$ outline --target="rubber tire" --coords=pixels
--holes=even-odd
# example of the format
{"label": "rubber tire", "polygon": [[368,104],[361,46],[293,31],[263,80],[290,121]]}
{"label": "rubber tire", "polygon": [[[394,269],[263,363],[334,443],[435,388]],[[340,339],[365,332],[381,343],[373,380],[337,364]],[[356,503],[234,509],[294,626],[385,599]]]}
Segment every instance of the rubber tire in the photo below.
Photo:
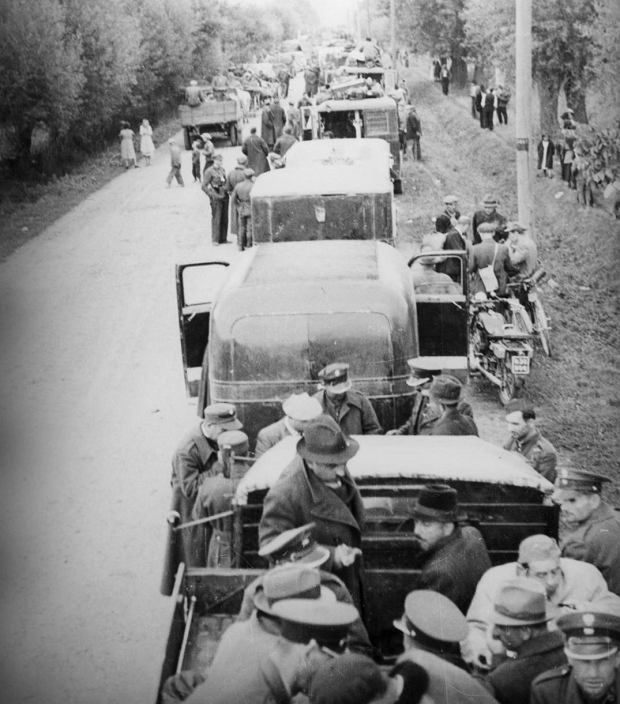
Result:
{"label": "rubber tire", "polygon": [[402,186],[402,180],[399,178],[394,180],[393,185],[393,191],[395,195],[400,195],[403,193]]}
{"label": "rubber tire", "polygon": [[233,147],[238,145],[238,134],[239,130],[237,124],[231,124],[229,127],[229,138],[230,142]]}
{"label": "rubber tire", "polygon": [[550,338],[550,334],[547,316],[540,300],[536,299],[534,303],[534,308],[536,320],[535,324],[541,346],[543,350],[548,357],[552,357],[552,351]]}
{"label": "rubber tire", "polygon": [[500,377],[502,381],[502,385],[498,388],[498,392],[500,403],[505,406],[513,399],[518,397],[522,386],[523,386],[523,380],[518,380],[509,368],[506,366],[505,362],[502,362]]}
{"label": "rubber tire", "polygon": [[184,139],[184,144],[185,150],[191,150],[192,148],[190,133],[190,129],[189,127],[185,127],[183,131]]}

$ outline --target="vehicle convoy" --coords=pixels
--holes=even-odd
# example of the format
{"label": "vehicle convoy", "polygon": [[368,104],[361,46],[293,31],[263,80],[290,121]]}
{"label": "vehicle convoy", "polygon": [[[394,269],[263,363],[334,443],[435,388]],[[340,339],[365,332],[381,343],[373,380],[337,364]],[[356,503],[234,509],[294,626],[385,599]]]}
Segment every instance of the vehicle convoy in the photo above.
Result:
{"label": "vehicle convoy", "polygon": [[313,138],[321,138],[329,131],[334,138],[383,138],[389,145],[392,158],[391,175],[394,186],[394,193],[398,194],[402,193],[401,160],[397,108],[394,100],[387,97],[343,100],[329,99],[316,106],[308,106],[302,109],[302,123],[305,129],[312,130]]}
{"label": "vehicle convoy", "polygon": [[251,195],[253,243],[335,239],[352,240],[374,239],[394,244],[395,213],[392,186],[386,169],[361,169],[355,165],[331,165],[276,169],[260,175],[254,185]]}
{"label": "vehicle convoy", "polygon": [[[399,426],[406,420],[411,409],[413,390],[405,384],[408,376],[407,359],[418,356],[418,334],[416,307],[410,273],[399,252],[380,241],[335,241],[266,243],[241,253],[226,272],[227,262],[196,263],[177,266],[177,299],[186,387],[191,396],[198,394],[198,416],[210,402],[233,402],[252,444],[259,429],[281,417],[281,401],[293,391],[316,392],[318,372],[329,363],[347,360],[355,387],[369,397],[385,431]],[[223,276],[223,282],[218,291],[195,291],[195,283]]]}
{"label": "vehicle convoy", "polygon": [[205,132],[215,135],[225,136],[230,142],[231,146],[237,146],[240,142],[242,133],[243,111],[239,100],[228,98],[223,94],[221,99],[216,99],[212,96],[208,96],[193,106],[186,104],[180,105],[178,110],[180,122],[183,129],[185,149],[191,149],[193,141]]}
{"label": "vehicle convoy", "polygon": [[[363,619],[379,657],[388,658],[399,652],[402,638],[391,623],[401,615],[405,595],[415,587],[420,565],[420,551],[413,534],[412,510],[421,487],[428,483],[447,483],[458,491],[460,509],[467,517],[463,520],[476,526],[483,536],[494,565],[516,559],[520,541],[530,534],[541,533],[557,537],[558,509],[545,498],[554,488],[519,455],[502,449],[473,436],[419,437],[356,436],[360,449],[348,463],[349,470],[360,490],[366,514],[362,545],[365,579]],[[188,670],[206,671],[221,635],[238,613],[244,588],[267,567],[258,553],[258,528],[265,494],[296,453],[296,438],[288,437],[269,450],[255,462],[236,487],[233,503],[232,540],[233,568],[179,567],[171,602],[171,625],[162,668],[161,683],[173,673]]]}

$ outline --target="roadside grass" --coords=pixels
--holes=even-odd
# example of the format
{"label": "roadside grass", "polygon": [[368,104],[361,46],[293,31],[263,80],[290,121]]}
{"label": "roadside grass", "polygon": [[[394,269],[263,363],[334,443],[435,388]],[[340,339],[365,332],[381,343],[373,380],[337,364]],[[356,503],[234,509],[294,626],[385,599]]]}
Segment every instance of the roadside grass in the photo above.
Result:
{"label": "roadside grass", "polygon": [[[537,179],[532,168],[532,187],[539,254],[548,276],[541,287],[545,307],[551,319],[554,356],[548,360],[538,348],[525,394],[538,410],[541,428],[558,449],[561,463],[574,465],[620,480],[619,451],[620,391],[618,286],[620,224],[602,209],[580,209],[574,192],[557,175],[552,179]],[[405,161],[404,195],[399,200],[399,249],[413,252],[425,233],[433,230],[431,218],[443,210],[443,195],[454,192],[459,198],[462,213],[470,215],[477,209],[484,194],[491,191],[500,199],[500,212],[516,220],[517,206],[514,125],[496,127],[494,131],[482,130],[469,112],[468,96],[463,92],[444,98],[438,86],[414,71],[405,74],[422,123],[422,163]],[[620,500],[620,487],[608,490],[615,500]]]}

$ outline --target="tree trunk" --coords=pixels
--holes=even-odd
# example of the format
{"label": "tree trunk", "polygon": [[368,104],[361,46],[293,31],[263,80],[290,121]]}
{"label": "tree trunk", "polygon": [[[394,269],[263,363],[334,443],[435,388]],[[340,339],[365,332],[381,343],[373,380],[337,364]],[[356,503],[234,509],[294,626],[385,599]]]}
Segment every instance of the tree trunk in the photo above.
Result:
{"label": "tree trunk", "polygon": [[541,73],[537,73],[535,77],[538,89],[540,109],[540,132],[548,134],[552,137],[556,136],[559,128],[558,119],[558,101],[560,86],[557,76]]}
{"label": "tree trunk", "polygon": [[578,123],[587,124],[588,122],[585,91],[579,81],[574,81],[569,75],[564,84],[564,91],[566,99],[566,105],[574,111],[574,118]]}
{"label": "tree trunk", "polygon": [[451,73],[451,79],[453,84],[458,87],[463,87],[466,85],[468,77],[467,72],[467,62],[461,57],[452,56]]}

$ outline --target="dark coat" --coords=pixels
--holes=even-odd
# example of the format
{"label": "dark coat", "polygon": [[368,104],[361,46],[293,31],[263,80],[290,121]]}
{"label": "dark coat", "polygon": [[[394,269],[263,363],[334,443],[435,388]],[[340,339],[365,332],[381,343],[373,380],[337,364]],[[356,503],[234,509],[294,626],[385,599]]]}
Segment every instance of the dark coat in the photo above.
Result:
{"label": "dark coat", "polygon": [[298,140],[291,134],[283,133],[278,138],[275,143],[273,151],[283,157],[287,152]]}
{"label": "dark coat", "polygon": [[561,632],[556,630],[544,634],[524,643],[515,659],[507,659],[502,663],[487,676],[486,680],[495,698],[502,704],[528,704],[531,684],[537,676],[550,669],[566,664],[567,660],[564,651],[564,640]]}
{"label": "dark coat", "polygon": [[487,292],[480,277],[477,273],[479,269],[489,266],[493,263],[493,270],[498,282],[497,295],[504,295],[506,292],[506,287],[509,275],[514,275],[519,272],[510,262],[509,252],[508,247],[504,244],[500,244],[492,240],[486,240],[472,246],[469,268],[472,275],[470,293],[472,296],[476,293],[481,292]]}
{"label": "dark coat", "polygon": [[466,435],[474,435],[478,436],[478,430],[476,424],[470,416],[462,414],[457,407],[453,406],[447,407],[443,414],[433,424],[420,429],[420,435],[432,435],[430,436],[445,435],[457,436]]}
{"label": "dark coat", "polygon": [[[568,665],[564,665],[543,673],[534,680],[531,691],[530,704],[587,704],[588,700],[583,696],[572,674],[572,668]],[[620,691],[620,669],[616,671],[615,686],[616,697]],[[615,699],[602,699],[603,704],[611,704]]]}
{"label": "dark coat", "polygon": [[473,244],[477,244],[482,241],[477,228],[484,222],[493,222],[501,233],[505,228],[507,220],[505,216],[496,211],[488,214],[483,210],[475,212],[472,219],[472,232]]}
{"label": "dark coat", "polygon": [[263,107],[261,114],[261,137],[266,143],[271,150],[276,140],[273,120],[273,116],[269,107]]}
{"label": "dark coat", "polygon": [[243,143],[242,147],[242,151],[248,158],[248,168],[252,168],[257,176],[269,170],[269,165],[267,160],[267,156],[269,152],[268,146],[264,139],[256,134],[250,134]]}
{"label": "dark coat", "polygon": [[271,123],[273,126],[275,141],[282,135],[284,126],[286,122],[286,113],[280,105],[275,103],[270,106],[271,119]]}
{"label": "dark coat", "polygon": [[[457,250],[466,251],[470,245],[457,230],[453,229],[446,234],[443,247],[444,250]],[[437,270],[447,274],[455,281],[460,282],[461,270],[461,263],[453,257],[448,259],[437,267]]]}
{"label": "dark coat", "polygon": [[606,581],[610,591],[620,596],[620,521],[619,514],[610,506],[603,501],[588,519],[578,524],[568,524],[560,529],[560,543],[562,550],[562,556],[584,561],[594,565],[599,569]]}
{"label": "dark coat", "polygon": [[[329,549],[331,557],[338,545],[345,544],[351,547],[361,547],[361,536],[364,520],[364,511],[361,496],[350,475],[346,473],[345,479],[352,490],[352,500],[348,506],[307,467],[300,456],[296,456],[269,491],[264,500],[262,516],[259,527],[259,541],[262,546],[285,531],[314,521],[315,527],[313,534],[315,540]],[[331,559],[324,565],[325,569],[332,571],[344,582],[359,609],[362,602],[361,569],[361,560],[359,556],[352,566],[335,569]]]}
{"label": "dark coat", "polygon": [[454,532],[426,553],[416,589],[429,589],[439,592],[453,601],[465,615],[475,592],[478,581],[491,564],[488,552],[482,536],[476,528],[469,526],[455,528]]}
{"label": "dark coat", "polygon": [[[230,510],[234,491],[233,480],[219,473],[214,476],[206,477],[199,488],[197,497],[192,512],[192,521],[225,512]],[[232,515],[201,526],[196,526],[196,533],[199,537],[202,531],[205,544],[208,545],[206,567],[231,567],[231,547]]]}
{"label": "dark coat", "polygon": [[[238,165],[228,173],[226,187],[229,194],[233,193],[235,186],[245,180],[244,169],[246,167]],[[230,226],[230,233],[236,235],[238,232],[238,216],[237,205],[234,199],[231,198],[230,203],[230,216],[229,220]]]}
{"label": "dark coat", "polygon": [[406,121],[406,139],[413,139],[417,138],[421,136],[421,123],[419,118],[415,112],[411,111],[408,114]]}
{"label": "dark coat", "polygon": [[370,402],[361,392],[351,389],[346,392],[346,396],[337,414],[333,406],[327,400],[325,391],[320,391],[313,395],[321,404],[324,413],[332,416],[346,435],[359,434],[382,434],[383,430],[380,425],[376,414]]}
{"label": "dark coat", "polygon": [[553,167],[553,160],[555,153],[555,147],[554,143],[550,139],[548,143],[547,151],[545,161],[543,165],[544,147],[542,139],[538,144],[537,149],[538,156],[538,160],[537,167],[539,170],[543,168],[552,169]]}

